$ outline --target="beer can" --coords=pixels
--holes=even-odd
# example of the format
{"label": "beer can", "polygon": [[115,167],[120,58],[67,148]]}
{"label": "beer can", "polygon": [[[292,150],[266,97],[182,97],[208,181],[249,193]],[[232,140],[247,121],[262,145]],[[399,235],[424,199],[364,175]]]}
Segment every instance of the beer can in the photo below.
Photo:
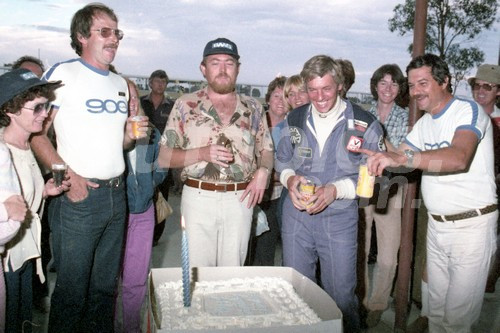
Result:
{"label": "beer can", "polygon": [[309,207],[313,205],[313,203],[306,204],[307,200],[315,193],[315,185],[312,181],[308,179],[304,185],[304,183],[300,183],[299,188],[299,192],[301,193],[304,198],[304,199],[300,201],[307,207]]}
{"label": "beer can", "polygon": [[358,183],[357,181],[356,194],[360,197],[367,198],[371,198],[373,195],[375,179],[375,176],[371,176],[368,172],[368,168],[366,164],[361,164],[359,168]]}

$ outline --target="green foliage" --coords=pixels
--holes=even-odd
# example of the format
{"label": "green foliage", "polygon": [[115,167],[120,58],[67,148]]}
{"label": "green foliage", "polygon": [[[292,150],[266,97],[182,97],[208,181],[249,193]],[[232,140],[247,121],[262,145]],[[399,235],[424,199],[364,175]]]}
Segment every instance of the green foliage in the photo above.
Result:
{"label": "green foliage", "polygon": [[[464,79],[471,69],[476,67],[484,61],[484,52],[470,44],[477,42],[478,35],[485,30],[491,29],[495,21],[498,7],[498,0],[429,0],[428,4],[425,52],[437,54],[448,63],[454,80],[452,84],[455,90],[460,81]],[[394,16],[388,20],[390,32],[398,32],[401,36],[413,33],[415,12],[415,0],[405,0],[404,4],[397,5],[393,10]],[[409,44],[408,50],[411,55],[413,45]]]}

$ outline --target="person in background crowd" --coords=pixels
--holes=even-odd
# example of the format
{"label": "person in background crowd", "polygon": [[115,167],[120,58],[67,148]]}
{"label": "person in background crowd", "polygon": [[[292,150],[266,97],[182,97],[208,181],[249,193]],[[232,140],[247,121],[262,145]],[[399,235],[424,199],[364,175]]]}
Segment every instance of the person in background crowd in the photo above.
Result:
{"label": "person in background crowd", "polygon": [[[53,254],[56,263],[57,277],[51,301],[48,332],[113,332],[114,297],[119,272],[126,219],[126,197],[123,172],[125,168],[123,149],[131,147],[137,138],[145,137],[148,125],[147,116],[139,125],[139,136],[134,135],[130,117],[128,120],[128,89],[126,81],[120,76],[110,71],[109,66],[114,59],[120,42],[124,35],[118,27],[118,19],[112,9],[100,3],[90,3],[76,12],[71,21],[71,45],[80,58],[56,64],[45,73],[45,78],[62,80],[64,85],[57,92],[51,113],[46,120],[43,133],[32,138],[33,148],[39,160],[46,166],[56,163],[66,163],[71,180],[71,188],[65,195],[54,198],[51,202],[52,213],[50,219],[53,241]],[[46,134],[53,122],[57,140],[57,152],[53,147]]]}
{"label": "person in background crowd", "polygon": [[244,264],[247,253],[254,205],[260,203],[267,187],[273,166],[273,145],[262,105],[253,98],[235,93],[235,86],[240,67],[238,50],[235,43],[225,38],[219,38],[206,43],[200,69],[208,83],[207,87],[194,93],[186,94],[177,99],[164,132],[159,161],[161,167],[183,167],[182,176],[184,184],[181,201],[181,213],[184,217],[189,244],[189,257],[191,266],[239,266]]}
{"label": "person in background crowd", "polygon": [[286,81],[283,89],[285,98],[286,101],[290,110],[297,108],[305,104],[309,103],[309,99],[303,79],[300,75],[291,75]]}
{"label": "person in background crowd", "polygon": [[[159,69],[152,72],[149,78],[149,86],[151,90],[150,94],[141,97],[140,101],[142,108],[151,121],[152,124],[158,129],[160,133],[163,133],[174,103],[165,96],[165,91],[169,81],[169,78],[167,74],[164,70]],[[174,184],[173,172],[171,172],[159,187],[159,189],[166,201],[168,200],[170,187]],[[154,233],[153,246],[156,246],[163,233],[167,221],[160,221],[155,227]],[[177,173],[176,177],[179,177],[178,172]]]}
{"label": "person in background crowd", "polygon": [[[350,102],[341,98],[342,87],[344,80],[340,63],[328,56],[319,55],[311,58],[304,65],[301,75],[304,80],[311,103],[292,110],[285,120],[286,124],[282,132],[289,134],[282,137],[279,143],[275,161],[276,169],[280,174],[280,181],[289,191],[283,207],[283,225],[282,230],[283,252],[283,265],[292,267],[313,281],[316,281],[316,269],[319,262],[322,286],[337,304],[342,312],[345,332],[359,332],[361,328],[358,310],[358,301],[355,294],[358,222],[358,206],[356,198],[355,187],[362,156],[357,151],[361,146],[376,150],[383,144],[383,132],[380,125],[373,116]],[[308,198],[300,192],[300,188],[308,179],[315,184],[315,193]]]}
{"label": "person in background crowd", "polygon": [[[279,181],[279,175],[273,169],[270,185],[266,191],[263,200],[259,205],[265,213],[267,218],[269,230],[256,237],[255,244],[255,252],[252,264],[256,266],[274,266],[276,246],[280,237],[281,219],[278,207],[283,186]],[[272,133],[273,143],[277,144],[281,135],[279,130],[276,126],[284,120],[289,109],[284,98],[283,88],[287,79],[283,76],[279,76],[270,82],[265,98],[266,102],[269,106],[268,110],[266,114],[269,127]]]}
{"label": "person in background crowd", "polygon": [[45,184],[40,170],[31,150],[29,140],[32,134],[41,132],[44,120],[48,117],[48,105],[55,98],[54,90],[61,86],[61,81],[49,82],[39,79],[32,71],[25,69],[17,69],[0,76],[0,117],[1,139],[9,149],[17,179],[20,185],[24,201],[29,211],[20,227],[20,231],[6,245],[5,259],[3,263],[5,274],[7,296],[6,309],[6,332],[31,332],[32,308],[32,283],[33,275],[31,271],[35,270],[41,281],[44,283],[45,277],[41,268],[40,239],[41,227],[39,215],[43,209],[43,202],[46,197],[58,195],[69,188],[69,182],[65,180],[61,185],[56,186],[52,178]]}
{"label": "person in background crowd", "polygon": [[[307,93],[306,87],[302,77],[298,75],[293,75],[287,78],[283,89],[285,98],[286,101],[290,110],[297,108],[310,102],[309,97]],[[281,193],[277,214],[279,218],[278,220],[280,231],[282,226],[282,211],[284,202],[286,197],[288,193],[288,189],[285,187],[283,187]],[[279,142],[281,136],[282,130],[285,125],[284,121],[275,126],[273,129],[273,140],[275,143],[275,151],[277,151],[277,146]]]}
{"label": "person in background crowd", "polygon": [[35,57],[27,55],[26,55],[17,59],[12,65],[12,69],[24,68],[29,70],[33,72],[37,77],[41,78],[45,70],[44,66],[41,60]]}
{"label": "person in background crowd", "polygon": [[[122,332],[131,333],[141,332],[141,309],[146,293],[147,281],[152,251],[152,246],[155,221],[155,209],[153,199],[155,188],[166,178],[167,170],[158,169],[157,160],[159,152],[160,133],[157,128],[152,128],[150,136],[137,140],[134,148],[126,152],[126,158],[128,175],[126,180],[128,209],[129,211],[124,254],[122,265],[122,314],[123,328]],[[129,116],[145,115],[140,106],[139,95],[136,85],[132,81],[127,80],[129,91]]]}
{"label": "person in background crowd", "polygon": [[493,125],[486,113],[481,110],[475,102],[454,98],[451,92],[451,75],[447,64],[438,55],[426,54],[412,60],[406,69],[410,94],[416,101],[418,108],[426,112],[416,123],[396,152],[372,152],[361,150],[369,156],[367,161],[370,174],[381,175],[384,169],[404,167],[423,170],[422,183],[422,193],[429,219],[427,233],[428,308],[429,332],[471,332],[471,328],[478,319],[482,305],[489,265],[496,248],[495,242],[498,214],[493,165]]}
{"label": "person in background crowd", "polygon": [[[364,278],[366,289],[371,285],[371,295],[364,294],[363,304],[368,311],[366,323],[369,328],[377,325],[383,312],[388,306],[389,299],[397,266],[399,245],[400,247],[403,186],[397,183],[382,190],[378,185],[374,195],[363,209],[362,222],[365,237],[364,254]],[[370,89],[375,101],[369,111],[382,124],[385,134],[386,146],[392,146],[392,149],[397,149],[404,140],[408,129],[408,111],[398,106],[395,102],[406,92],[406,79],[398,66],[394,64],[385,64],[377,69],[373,74],[370,81]],[[368,258],[372,236],[372,225],[375,221],[377,245],[377,259],[373,275],[373,283],[370,283],[368,273]]]}
{"label": "person in background crowd", "polygon": [[342,89],[341,96],[344,99],[348,98],[347,97],[347,93],[355,82],[355,71],[352,62],[346,59],[337,59],[341,66],[343,77],[344,75],[344,81],[345,81]]}
{"label": "person in background crowd", "polygon": [[468,78],[468,82],[471,87],[474,100],[475,100],[494,121],[497,126],[500,127],[500,108],[496,105],[500,97],[500,66],[496,65],[484,64],[479,66],[475,77]]}
{"label": "person in background crowd", "polygon": [[[493,128],[494,140],[495,177],[497,189],[497,201],[500,196],[500,109],[497,104],[500,99],[500,65],[482,64],[478,69],[475,77],[469,78],[468,81],[471,86],[474,99],[490,117],[495,125]],[[486,287],[486,292],[491,293],[495,292],[495,286],[500,274],[500,252],[498,249],[500,246],[500,234],[497,234],[497,250],[489,271]],[[499,221],[497,224],[497,233],[499,230]]]}

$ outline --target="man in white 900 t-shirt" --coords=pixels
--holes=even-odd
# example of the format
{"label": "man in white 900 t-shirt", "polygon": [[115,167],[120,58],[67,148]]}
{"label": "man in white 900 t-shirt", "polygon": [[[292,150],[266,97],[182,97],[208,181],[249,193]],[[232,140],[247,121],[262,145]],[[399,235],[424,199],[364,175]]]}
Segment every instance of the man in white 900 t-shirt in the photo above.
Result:
{"label": "man in white 900 t-shirt", "polygon": [[[49,325],[49,332],[113,332],[113,312],[114,296],[119,270],[126,214],[125,190],[123,173],[125,168],[123,149],[134,144],[131,126],[128,117],[128,87],[124,79],[110,71],[109,67],[115,56],[123,33],[117,26],[118,19],[111,8],[94,2],[76,12],[71,22],[71,44],[80,58],[56,64],[44,74],[47,79],[62,80],[64,86],[57,92],[51,113],[45,125],[44,134],[33,138],[33,149],[42,163],[49,167],[53,163],[67,163],[71,186],[67,193],[52,200],[50,207],[50,220],[53,238],[53,250],[57,273],[57,279],[51,302]],[[57,153],[46,136],[46,130],[53,123],[57,140]]]}

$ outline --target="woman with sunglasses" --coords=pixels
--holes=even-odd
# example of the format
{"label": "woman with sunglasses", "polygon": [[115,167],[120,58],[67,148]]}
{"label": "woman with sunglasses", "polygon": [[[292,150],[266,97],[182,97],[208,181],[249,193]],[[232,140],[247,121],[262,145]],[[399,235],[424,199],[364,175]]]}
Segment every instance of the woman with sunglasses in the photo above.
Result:
{"label": "woman with sunglasses", "polygon": [[51,82],[41,80],[31,71],[24,69],[17,69],[0,76],[0,141],[6,144],[12,159],[15,172],[25,203],[29,209],[15,237],[6,244],[3,265],[5,276],[7,294],[6,307],[6,332],[31,332],[30,324],[22,324],[31,322],[32,314],[32,271],[35,270],[43,283],[45,279],[42,270],[40,256],[40,235],[41,229],[39,216],[43,208],[44,199],[48,196],[58,195],[67,190],[70,184],[67,180],[63,180],[62,185],[56,186],[52,178],[45,184],[39,167],[31,150],[29,140],[32,135],[42,130],[43,122],[47,118],[49,110],[49,102],[55,98],[54,90],[61,86],[61,81]]}

